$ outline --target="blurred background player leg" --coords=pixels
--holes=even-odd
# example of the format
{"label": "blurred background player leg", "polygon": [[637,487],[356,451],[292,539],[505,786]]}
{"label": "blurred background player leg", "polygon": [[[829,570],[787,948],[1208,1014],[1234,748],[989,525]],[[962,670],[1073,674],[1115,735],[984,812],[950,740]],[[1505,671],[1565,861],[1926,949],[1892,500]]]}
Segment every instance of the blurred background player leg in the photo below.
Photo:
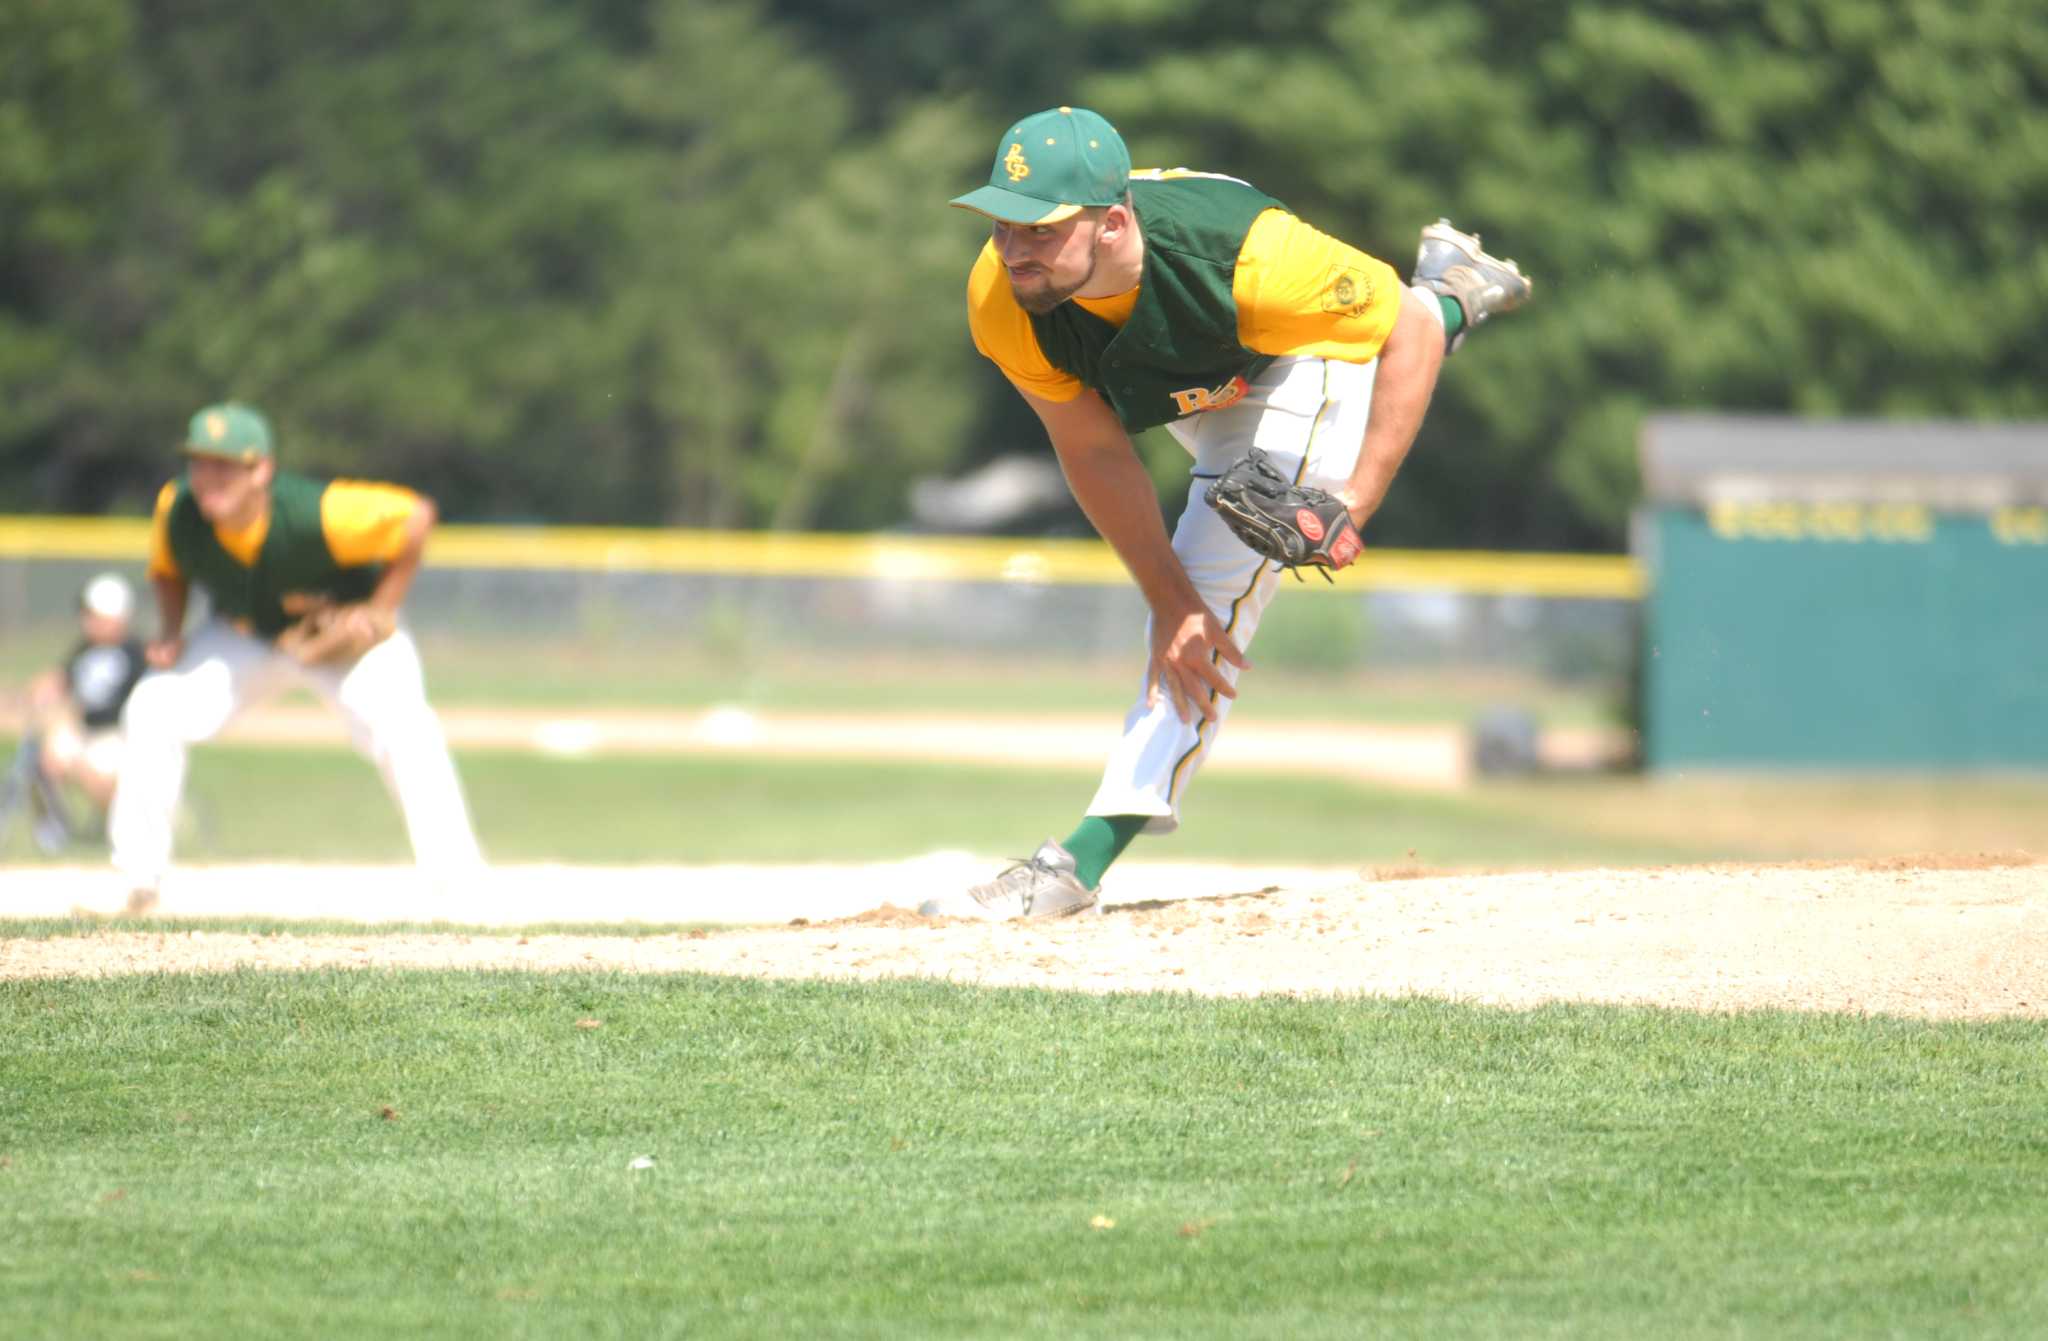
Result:
{"label": "blurred background player leg", "polygon": [[58,855],[73,841],[75,825],[63,801],[60,788],[45,768],[46,743],[33,729],[25,734],[5,775],[0,777],[0,838],[8,832],[17,816],[25,820],[32,842],[44,855]]}
{"label": "blurred background player leg", "polygon": [[42,761],[44,774],[54,782],[67,782],[76,786],[102,815],[111,803],[117,778],[123,738],[118,730],[88,730],[73,719],[50,723],[42,735]]}
{"label": "blurred background player leg", "polygon": [[188,747],[216,736],[243,707],[283,685],[283,664],[263,643],[215,619],[194,632],[175,668],[146,676],[131,695],[123,715],[125,743],[108,823],[113,865],[128,883],[131,913],[152,907],[172,860],[175,827],[186,775]]}
{"label": "blurred background player leg", "polygon": [[103,809],[111,794],[112,778],[104,778],[87,763],[87,738],[72,715],[67,714],[43,721],[23,744],[33,743],[39,748],[27,774],[36,813],[32,830],[38,848],[47,855],[56,855],[84,836],[88,824],[64,798],[65,782],[76,784],[92,804]]}
{"label": "blurred background player leg", "polygon": [[442,892],[457,892],[485,866],[442,725],[425,696],[424,677],[415,642],[403,626],[348,667],[312,668],[307,675],[319,692],[343,714],[355,747],[374,763],[403,816],[418,867]]}

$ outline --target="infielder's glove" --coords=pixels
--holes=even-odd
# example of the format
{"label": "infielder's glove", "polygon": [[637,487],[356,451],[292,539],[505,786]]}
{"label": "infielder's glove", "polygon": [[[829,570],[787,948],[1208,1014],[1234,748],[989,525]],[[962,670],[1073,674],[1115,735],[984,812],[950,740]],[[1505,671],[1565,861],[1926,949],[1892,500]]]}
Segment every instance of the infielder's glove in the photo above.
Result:
{"label": "infielder's glove", "polygon": [[1292,571],[1304,566],[1316,567],[1328,581],[1328,570],[1339,569],[1354,561],[1362,550],[1362,540],[1345,504],[1331,493],[1314,486],[1297,484],[1271,463],[1263,449],[1253,448],[1211,483],[1203,495],[1237,537],[1252,550]]}
{"label": "infielder's glove", "polygon": [[352,663],[395,632],[396,620],[390,611],[365,603],[328,603],[310,608],[276,638],[275,647],[306,666]]}

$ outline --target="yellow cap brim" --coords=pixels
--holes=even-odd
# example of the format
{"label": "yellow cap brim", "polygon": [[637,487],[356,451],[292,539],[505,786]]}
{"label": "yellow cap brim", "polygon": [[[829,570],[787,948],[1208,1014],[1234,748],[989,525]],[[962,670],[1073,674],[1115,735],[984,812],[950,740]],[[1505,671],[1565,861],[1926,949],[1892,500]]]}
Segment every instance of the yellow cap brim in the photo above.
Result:
{"label": "yellow cap brim", "polygon": [[990,185],[956,198],[949,202],[952,206],[975,212],[998,222],[1021,225],[1037,226],[1061,222],[1081,212],[1084,206],[1044,201]]}
{"label": "yellow cap brim", "polygon": [[186,456],[203,456],[251,464],[268,458],[266,453],[246,449],[238,452],[225,451],[203,445],[183,444],[178,449],[180,454]]}

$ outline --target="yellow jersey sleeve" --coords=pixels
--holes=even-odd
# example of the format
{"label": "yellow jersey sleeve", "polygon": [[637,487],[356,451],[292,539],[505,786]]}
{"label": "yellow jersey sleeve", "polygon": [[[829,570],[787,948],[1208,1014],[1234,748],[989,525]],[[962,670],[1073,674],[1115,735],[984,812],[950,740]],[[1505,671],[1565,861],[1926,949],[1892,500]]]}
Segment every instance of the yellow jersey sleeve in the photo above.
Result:
{"label": "yellow jersey sleeve", "polygon": [[1240,251],[1233,281],[1240,343],[1262,354],[1318,357],[1360,363],[1376,359],[1399,314],[1405,285],[1390,265],[1325,234],[1283,210],[1269,209],[1255,221]]}
{"label": "yellow jersey sleeve", "polygon": [[146,574],[148,578],[172,581],[182,580],[184,575],[172,552],[169,541],[169,515],[179,487],[175,480],[164,485],[160,491],[155,504],[150,533]]}
{"label": "yellow jersey sleeve", "polygon": [[401,486],[379,482],[336,480],[329,484],[321,496],[321,524],[332,558],[346,568],[393,561],[404,551],[408,524],[423,502],[415,491]]}

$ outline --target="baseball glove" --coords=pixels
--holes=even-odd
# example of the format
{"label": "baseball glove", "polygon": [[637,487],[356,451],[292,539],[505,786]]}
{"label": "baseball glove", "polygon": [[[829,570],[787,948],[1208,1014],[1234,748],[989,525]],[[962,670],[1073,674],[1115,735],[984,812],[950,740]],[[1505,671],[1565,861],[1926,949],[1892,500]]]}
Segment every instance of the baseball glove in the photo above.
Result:
{"label": "baseball glove", "polygon": [[1328,570],[1339,569],[1354,561],[1362,550],[1362,540],[1345,504],[1331,493],[1314,486],[1296,484],[1273,464],[1262,449],[1253,448],[1211,483],[1203,497],[1247,547],[1299,575],[1300,566],[1314,567],[1329,581]]}
{"label": "baseball glove", "polygon": [[385,609],[365,603],[327,603],[309,609],[279,635],[274,646],[304,665],[311,666],[353,662],[395,632],[395,616]]}

